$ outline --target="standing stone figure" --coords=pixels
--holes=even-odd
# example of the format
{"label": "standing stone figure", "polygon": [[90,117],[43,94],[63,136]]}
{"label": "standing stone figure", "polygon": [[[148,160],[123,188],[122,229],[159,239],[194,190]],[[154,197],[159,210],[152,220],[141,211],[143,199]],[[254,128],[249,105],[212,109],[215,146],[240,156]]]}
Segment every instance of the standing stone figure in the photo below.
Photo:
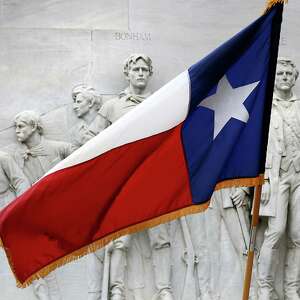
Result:
{"label": "standing stone figure", "polygon": [[[106,127],[112,124],[125,114],[134,108],[148,97],[151,93],[147,91],[147,86],[149,79],[152,74],[152,62],[150,58],[143,54],[131,54],[125,62],[124,67],[124,75],[129,82],[129,86],[115,98],[105,103],[99,111],[99,114],[90,128],[95,132],[101,130],[104,121]],[[155,283],[157,290],[156,299],[167,300],[173,300],[171,285],[171,271],[170,240],[166,225],[161,225],[147,230],[150,241],[152,252],[152,259],[154,270]],[[110,265],[110,281],[109,285],[110,295],[110,299],[115,300],[121,300],[125,298],[125,288],[124,284],[125,276],[126,256],[128,248],[131,243],[132,236],[126,235],[114,241],[110,244],[110,253],[111,258]],[[142,294],[143,280],[143,268],[139,263],[135,262],[136,266],[140,270],[135,272],[139,278],[140,282],[134,292],[135,299],[144,299]]]}
{"label": "standing stone figure", "polygon": [[30,183],[25,176],[22,171],[11,156],[4,152],[0,151],[0,209],[7,205],[12,201],[18,196],[20,195],[30,187]]}
{"label": "standing stone figure", "polygon": [[97,94],[94,88],[88,86],[82,85],[75,86],[72,91],[73,109],[76,115],[80,120],[79,124],[74,127],[71,133],[72,139],[72,143],[77,149],[81,146],[96,135],[105,128],[103,123],[103,129],[98,127],[97,132],[93,132],[90,126],[94,120],[97,115],[102,103],[102,99],[100,95]]}
{"label": "standing stone figure", "polygon": [[206,222],[207,220],[207,215],[203,213],[194,214],[182,217],[178,220],[180,225],[184,244],[184,250],[182,259],[185,264],[185,274],[181,274],[184,284],[181,295],[182,299],[190,299],[211,300],[213,299],[211,289],[211,253],[209,253],[208,245],[207,226]]}
{"label": "standing stone figure", "polygon": [[[92,128],[94,122],[102,103],[101,95],[97,94],[94,88],[81,84],[82,85],[75,86],[72,91],[73,109],[80,122],[71,130],[71,140],[75,148],[79,148],[105,128],[105,121],[101,126],[101,120],[98,120],[97,125]],[[109,272],[109,270],[104,270],[103,265],[104,263],[105,249],[100,249],[93,253],[89,254],[87,257],[88,294],[88,300],[101,300],[101,293],[103,277],[103,272]]]}
{"label": "standing stone figure", "polygon": [[[73,146],[68,143],[58,141],[48,140],[43,137],[43,129],[39,114],[34,111],[23,111],[15,116],[15,128],[17,139],[21,144],[20,148],[16,153],[16,160],[19,162],[24,173],[32,184],[42,177],[46,172],[60,161],[69,155],[73,150]],[[34,292],[38,299],[43,300],[60,300],[61,298],[56,278],[54,271],[44,279],[40,279],[33,282],[33,286]]]}
{"label": "standing stone figure", "polygon": [[284,300],[299,300],[300,276],[300,165],[300,99],[296,97],[292,89],[298,77],[299,73],[294,63],[290,59],[280,58],[277,63],[276,75],[270,126],[269,139],[266,164],[265,177],[261,201],[261,215],[268,216],[268,223],[260,253],[259,262],[259,300],[268,300],[274,298],[274,282],[278,257],[279,246],[285,231],[288,239],[284,275]]}
{"label": "standing stone figure", "polygon": [[[249,196],[250,192],[249,188],[244,187],[240,188],[231,188],[227,188],[215,191],[211,199],[210,208],[214,210],[210,221],[215,223],[211,227],[212,232],[210,234],[216,245],[220,239],[220,233],[221,219],[223,219],[224,224],[229,236],[231,242],[239,260],[241,274],[244,275],[246,264],[247,252],[247,248],[249,244],[249,232],[250,228],[249,215],[250,210],[249,207],[250,198]],[[256,299],[256,292],[252,283],[251,287],[249,299],[253,300]],[[219,262],[215,264],[221,266],[220,258],[222,253],[218,253],[216,258]],[[218,225],[218,229],[214,227]],[[254,282],[254,277],[251,281]]]}

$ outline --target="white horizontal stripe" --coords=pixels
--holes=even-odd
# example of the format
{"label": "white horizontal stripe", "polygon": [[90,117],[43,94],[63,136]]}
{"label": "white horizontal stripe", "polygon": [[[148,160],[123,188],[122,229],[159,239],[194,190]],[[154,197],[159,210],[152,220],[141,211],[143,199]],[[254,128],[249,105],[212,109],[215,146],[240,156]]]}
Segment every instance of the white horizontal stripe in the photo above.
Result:
{"label": "white horizontal stripe", "polygon": [[190,88],[190,84],[188,70],[179,75],[145,100],[135,108],[96,136],[49,171],[45,176],[58,170],[66,168],[86,161],[94,158],[112,149],[168,130],[180,124],[186,117],[189,108]]}

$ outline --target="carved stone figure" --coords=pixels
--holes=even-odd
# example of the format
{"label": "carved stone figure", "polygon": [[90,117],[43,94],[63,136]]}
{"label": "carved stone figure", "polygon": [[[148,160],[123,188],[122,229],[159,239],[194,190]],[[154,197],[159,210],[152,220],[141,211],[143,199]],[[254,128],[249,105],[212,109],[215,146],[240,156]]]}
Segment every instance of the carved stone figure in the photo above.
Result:
{"label": "carved stone figure", "polygon": [[[226,188],[214,192],[211,201],[210,208],[214,210],[213,217],[210,221],[214,222],[212,227],[215,232],[211,234],[211,238],[215,240],[214,244],[217,244],[220,239],[220,232],[221,220],[222,218],[231,242],[239,260],[241,273],[243,277],[245,271],[248,245],[250,240],[249,235],[250,224],[249,219],[249,204],[250,199],[249,198],[250,192],[249,188]],[[256,291],[253,283],[251,287],[249,299],[256,299]],[[255,274],[256,268],[254,267],[252,282],[255,282],[254,276]],[[215,259],[220,260],[221,253],[219,253]],[[221,266],[221,262],[219,261],[217,265]]]}
{"label": "carved stone figure", "polygon": [[94,132],[90,126],[94,120],[97,115],[102,103],[102,99],[100,95],[97,94],[94,88],[83,85],[79,85],[74,87],[72,91],[73,105],[73,109],[76,115],[80,120],[79,124],[76,125],[71,132],[72,144],[77,148],[81,146],[101,131],[104,127],[104,121],[103,124],[103,128],[98,126],[97,131],[98,132]]}
{"label": "carved stone figure", "polygon": [[[152,62],[150,58],[143,54],[133,54],[125,61],[124,68],[124,75],[129,82],[129,86],[115,98],[105,103],[101,108],[98,116],[90,127],[93,132],[97,132],[101,130],[104,121],[106,127],[110,125],[139,104],[151,94],[147,89],[148,80],[152,74]],[[166,225],[161,225],[154,228],[147,230],[150,240],[152,252],[152,259],[154,270],[154,278],[157,291],[156,299],[167,300],[173,300],[170,281],[171,273],[170,240]],[[110,243],[110,281],[109,285],[110,295],[110,299],[117,300],[124,299],[125,295],[125,273],[126,255],[128,248],[131,243],[132,236],[125,236]],[[136,267],[139,268],[138,274],[141,274],[140,278],[137,282],[135,287],[133,287],[135,299],[143,299],[142,288],[144,284],[142,275],[144,273],[142,265],[137,261],[135,263]],[[100,290],[102,285],[98,284]],[[137,257],[138,260],[141,258]]]}
{"label": "carved stone figure", "polygon": [[[79,148],[105,128],[106,121],[98,120],[97,124],[98,126],[93,125],[97,116],[102,103],[102,99],[100,95],[96,93],[95,88],[81,84],[82,85],[75,86],[72,91],[73,109],[80,122],[71,129],[71,140],[75,148]],[[104,269],[104,265],[105,249],[100,249],[97,251],[87,256],[87,260],[88,300],[100,300],[106,297],[106,295],[102,294],[102,289],[108,289],[103,286],[103,281],[109,281],[109,261],[105,262],[106,269]],[[107,279],[102,278],[104,273],[108,276]],[[108,259],[108,254],[105,255]],[[90,128],[92,124],[93,128]]]}
{"label": "carved stone figure", "polygon": [[17,161],[20,163],[24,173],[32,184],[39,179],[51,168],[74,151],[72,144],[60,141],[49,140],[43,137],[43,130],[39,114],[34,111],[23,111],[15,116],[15,127],[17,139],[20,143],[20,149],[17,150],[16,155]]}
{"label": "carved stone figure", "polygon": [[211,274],[210,257],[208,249],[206,225],[206,216],[203,212],[199,214],[191,215],[179,218],[179,223],[182,233],[184,245],[184,252],[182,258],[185,265],[185,273],[182,278],[183,278],[184,285],[179,299],[185,300],[183,299],[194,300],[198,299],[205,300],[213,300],[210,287]]}
{"label": "carved stone figure", "polygon": [[[73,146],[68,143],[58,141],[48,140],[43,137],[43,128],[39,114],[34,111],[23,111],[15,116],[15,128],[17,139],[20,143],[20,148],[16,153],[16,159],[19,163],[24,173],[32,184],[42,177],[50,168],[69,155],[73,150]],[[34,292],[38,299],[43,300],[60,300],[61,298],[55,274],[54,272],[43,279],[37,280],[33,282],[33,286]]]}
{"label": "carved stone figure", "polygon": [[292,92],[299,73],[294,63],[290,59],[280,58],[277,63],[276,75],[272,109],[266,165],[265,178],[261,201],[261,215],[268,217],[268,225],[264,235],[264,240],[261,248],[259,260],[259,300],[273,299],[275,293],[274,288],[274,282],[280,242],[286,231],[288,240],[284,274],[284,300],[299,300],[300,276],[300,163],[300,99]]}
{"label": "carved stone figure", "polygon": [[[105,128],[105,124],[104,119],[101,125],[101,120],[98,121],[98,127],[90,128],[94,121],[102,104],[102,99],[100,95],[96,93],[95,89],[91,87],[83,85],[79,85],[74,87],[72,91],[73,109],[76,115],[81,120],[71,131],[71,137],[72,143],[76,148],[80,147],[96,135]],[[103,276],[104,272],[108,277],[110,272],[109,268],[104,269],[104,266],[105,249],[101,249],[87,256],[87,260],[88,300],[100,300],[107,295],[101,294],[103,281]],[[109,266],[109,261],[105,263],[106,268]],[[104,289],[108,289],[104,287]]]}
{"label": "carved stone figure", "polygon": [[30,183],[12,157],[8,154],[4,152],[0,151],[0,209],[7,205],[12,201],[18,196],[20,195],[30,187]]}

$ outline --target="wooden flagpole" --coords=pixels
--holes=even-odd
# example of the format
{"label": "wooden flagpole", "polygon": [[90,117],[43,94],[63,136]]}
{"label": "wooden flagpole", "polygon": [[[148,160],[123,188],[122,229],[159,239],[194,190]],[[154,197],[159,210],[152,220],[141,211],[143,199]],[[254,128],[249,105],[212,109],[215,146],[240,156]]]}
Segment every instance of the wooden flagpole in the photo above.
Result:
{"label": "wooden flagpole", "polygon": [[253,214],[251,223],[250,236],[250,244],[248,250],[247,261],[244,280],[243,295],[243,300],[248,300],[249,296],[251,282],[253,265],[254,257],[254,252],[256,236],[257,228],[259,221],[259,212],[261,196],[262,187],[261,183],[255,187],[255,192],[253,210]]}
{"label": "wooden flagpole", "polygon": [[[253,213],[250,231],[250,244],[248,248],[247,262],[246,267],[244,279],[243,295],[242,300],[249,300],[249,295],[251,282],[253,265],[254,257],[255,253],[254,252],[257,228],[259,221],[259,213],[261,196],[262,188],[262,183],[255,186],[255,192],[253,209]],[[267,4],[264,13],[267,13],[271,8],[277,4],[284,4],[288,2],[288,0],[267,0]],[[273,57],[276,62],[278,51],[278,41],[276,44],[276,56]],[[281,24],[281,18],[280,21]],[[272,63],[272,58],[271,61]],[[272,83],[273,85],[273,80]]]}

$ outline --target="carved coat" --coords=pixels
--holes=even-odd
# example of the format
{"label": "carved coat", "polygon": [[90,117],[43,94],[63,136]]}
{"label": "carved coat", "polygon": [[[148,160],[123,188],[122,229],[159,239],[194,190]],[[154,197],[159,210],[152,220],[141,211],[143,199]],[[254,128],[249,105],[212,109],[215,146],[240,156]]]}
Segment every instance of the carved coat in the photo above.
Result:
{"label": "carved coat", "polygon": [[59,141],[49,140],[42,137],[40,144],[31,148],[27,148],[24,144],[16,153],[16,160],[22,168],[24,173],[32,184],[42,177],[47,171],[53,167],[59,162],[65,158],[69,155],[74,151],[74,146],[69,143]]}
{"label": "carved coat", "polygon": [[81,147],[83,145],[88,141],[97,135],[101,130],[99,128],[99,132],[94,132],[90,126],[86,124],[82,119],[77,125],[72,128],[70,133],[71,137],[71,142],[74,146],[77,149]]}
{"label": "carved coat", "polygon": [[[292,161],[287,155],[287,135],[284,130],[285,127],[284,122],[288,122],[289,126],[290,126],[300,142],[300,99],[294,96],[288,101],[280,99],[279,97],[274,95],[269,132],[269,137],[265,170],[265,178],[269,180],[270,184],[270,198],[266,205],[261,204],[260,209],[260,216],[276,216],[276,203],[279,201],[278,196],[279,176],[281,168],[287,171],[291,163],[296,170],[300,171],[300,147],[296,147],[298,148]],[[284,102],[288,105],[289,109],[283,116],[282,107]],[[284,116],[288,116],[287,120],[284,120]]]}
{"label": "carved coat", "polygon": [[109,124],[109,125],[113,123],[128,112],[130,111],[144,100],[152,94],[148,93],[144,95],[135,95],[130,93],[129,88],[128,88],[124,90],[124,91],[120,93],[118,97],[112,99],[107,102],[100,108],[99,113],[102,117],[106,119]]}
{"label": "carved coat", "polygon": [[20,195],[30,187],[30,184],[25,176],[22,171],[11,156],[4,152],[0,151],[0,209],[12,201],[15,197]]}

